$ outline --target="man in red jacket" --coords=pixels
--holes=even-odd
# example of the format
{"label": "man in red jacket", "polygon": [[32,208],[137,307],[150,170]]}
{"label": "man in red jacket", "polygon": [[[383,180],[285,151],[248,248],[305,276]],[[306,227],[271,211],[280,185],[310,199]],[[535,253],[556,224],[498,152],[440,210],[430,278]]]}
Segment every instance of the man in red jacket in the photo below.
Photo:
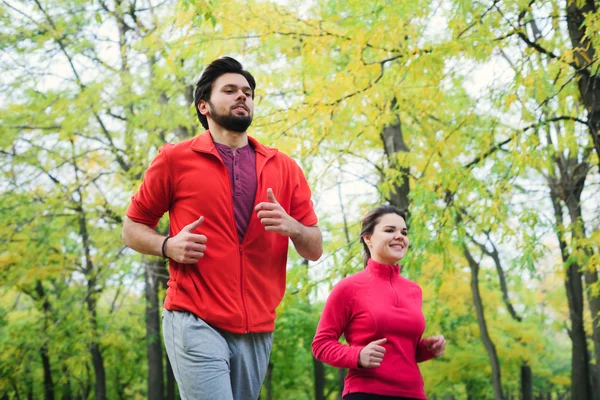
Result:
{"label": "man in red jacket", "polygon": [[[175,144],[164,145],[146,172],[140,189],[133,197],[126,214],[122,236],[128,246],[141,253],[170,258],[170,275],[163,313],[163,334],[168,355],[183,399],[257,399],[266,373],[274,329],[275,311],[284,294],[288,243],[290,238],[301,257],[315,261],[322,255],[322,240],[308,185],[300,168],[291,158],[275,149],[264,146],[245,133],[253,119],[255,80],[235,59],[224,57],[211,63],[203,73],[196,87],[195,96],[198,117],[206,131],[195,138]],[[170,234],[166,238],[154,230],[164,212],[169,212]]]}

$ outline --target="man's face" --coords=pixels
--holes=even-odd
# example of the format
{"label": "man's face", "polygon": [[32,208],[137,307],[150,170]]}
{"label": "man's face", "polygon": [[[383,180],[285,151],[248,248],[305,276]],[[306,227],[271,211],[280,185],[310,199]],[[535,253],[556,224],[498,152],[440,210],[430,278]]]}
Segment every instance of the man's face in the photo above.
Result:
{"label": "man's face", "polygon": [[245,132],[252,122],[254,105],[252,96],[253,94],[248,82],[242,75],[233,73],[226,73],[217,78],[213,84],[210,99],[209,101],[200,100],[198,107],[201,113],[221,127],[227,130],[241,133]]}

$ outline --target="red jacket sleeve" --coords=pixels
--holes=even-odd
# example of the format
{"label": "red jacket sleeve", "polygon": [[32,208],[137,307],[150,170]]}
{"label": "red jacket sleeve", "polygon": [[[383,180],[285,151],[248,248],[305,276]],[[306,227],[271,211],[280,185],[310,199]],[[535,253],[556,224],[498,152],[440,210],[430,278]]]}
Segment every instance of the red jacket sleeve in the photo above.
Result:
{"label": "red jacket sleeve", "polygon": [[352,301],[353,291],[346,285],[339,283],[334,288],[328,298],[321,316],[312,345],[312,350],[315,358],[325,363],[338,368],[358,368],[358,359],[362,347],[354,347],[345,345],[339,342],[340,337],[352,317]]}
{"label": "red jacket sleeve", "polygon": [[161,218],[170,208],[172,191],[172,183],[168,157],[169,149],[174,145],[166,145],[159,148],[159,153],[155,158],[146,172],[142,183],[137,193],[132,196],[131,202],[126,212],[127,217],[136,222],[144,224],[154,229],[157,225]]}
{"label": "red jacket sleeve", "polygon": [[296,175],[296,179],[297,184],[294,189],[292,195],[290,211],[290,216],[299,222],[306,226],[312,226],[317,224],[318,220],[311,198],[311,191],[303,172],[296,162],[292,160],[294,169]]}

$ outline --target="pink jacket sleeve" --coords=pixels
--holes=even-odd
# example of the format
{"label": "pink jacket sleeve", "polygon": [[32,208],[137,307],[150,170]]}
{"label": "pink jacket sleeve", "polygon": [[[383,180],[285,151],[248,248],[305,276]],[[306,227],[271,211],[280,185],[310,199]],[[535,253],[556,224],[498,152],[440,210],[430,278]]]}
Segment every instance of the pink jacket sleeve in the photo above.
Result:
{"label": "pink jacket sleeve", "polygon": [[315,358],[325,363],[338,368],[358,368],[358,359],[362,347],[354,347],[345,345],[339,342],[340,337],[344,331],[352,316],[352,290],[349,290],[348,286],[338,283],[332,291],[327,300],[320,319],[312,345],[312,350]]}
{"label": "pink jacket sleeve", "polygon": [[417,345],[416,358],[417,363],[423,362],[431,359],[435,357],[434,356],[428,349],[425,342],[421,337]]}

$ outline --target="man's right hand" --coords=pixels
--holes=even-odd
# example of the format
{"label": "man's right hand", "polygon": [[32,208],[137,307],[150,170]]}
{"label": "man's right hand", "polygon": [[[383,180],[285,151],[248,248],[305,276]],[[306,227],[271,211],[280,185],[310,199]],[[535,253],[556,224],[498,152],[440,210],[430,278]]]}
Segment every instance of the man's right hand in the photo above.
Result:
{"label": "man's right hand", "polygon": [[380,366],[386,351],[386,349],[382,345],[388,340],[385,338],[381,338],[383,339],[376,340],[370,343],[361,350],[359,356],[359,367],[364,368],[375,368]]}
{"label": "man's right hand", "polygon": [[205,235],[193,233],[193,231],[203,223],[205,217],[201,216],[199,219],[186,226],[175,236],[167,240],[165,247],[165,255],[170,259],[179,263],[186,264],[195,264],[205,255],[207,238]]}

